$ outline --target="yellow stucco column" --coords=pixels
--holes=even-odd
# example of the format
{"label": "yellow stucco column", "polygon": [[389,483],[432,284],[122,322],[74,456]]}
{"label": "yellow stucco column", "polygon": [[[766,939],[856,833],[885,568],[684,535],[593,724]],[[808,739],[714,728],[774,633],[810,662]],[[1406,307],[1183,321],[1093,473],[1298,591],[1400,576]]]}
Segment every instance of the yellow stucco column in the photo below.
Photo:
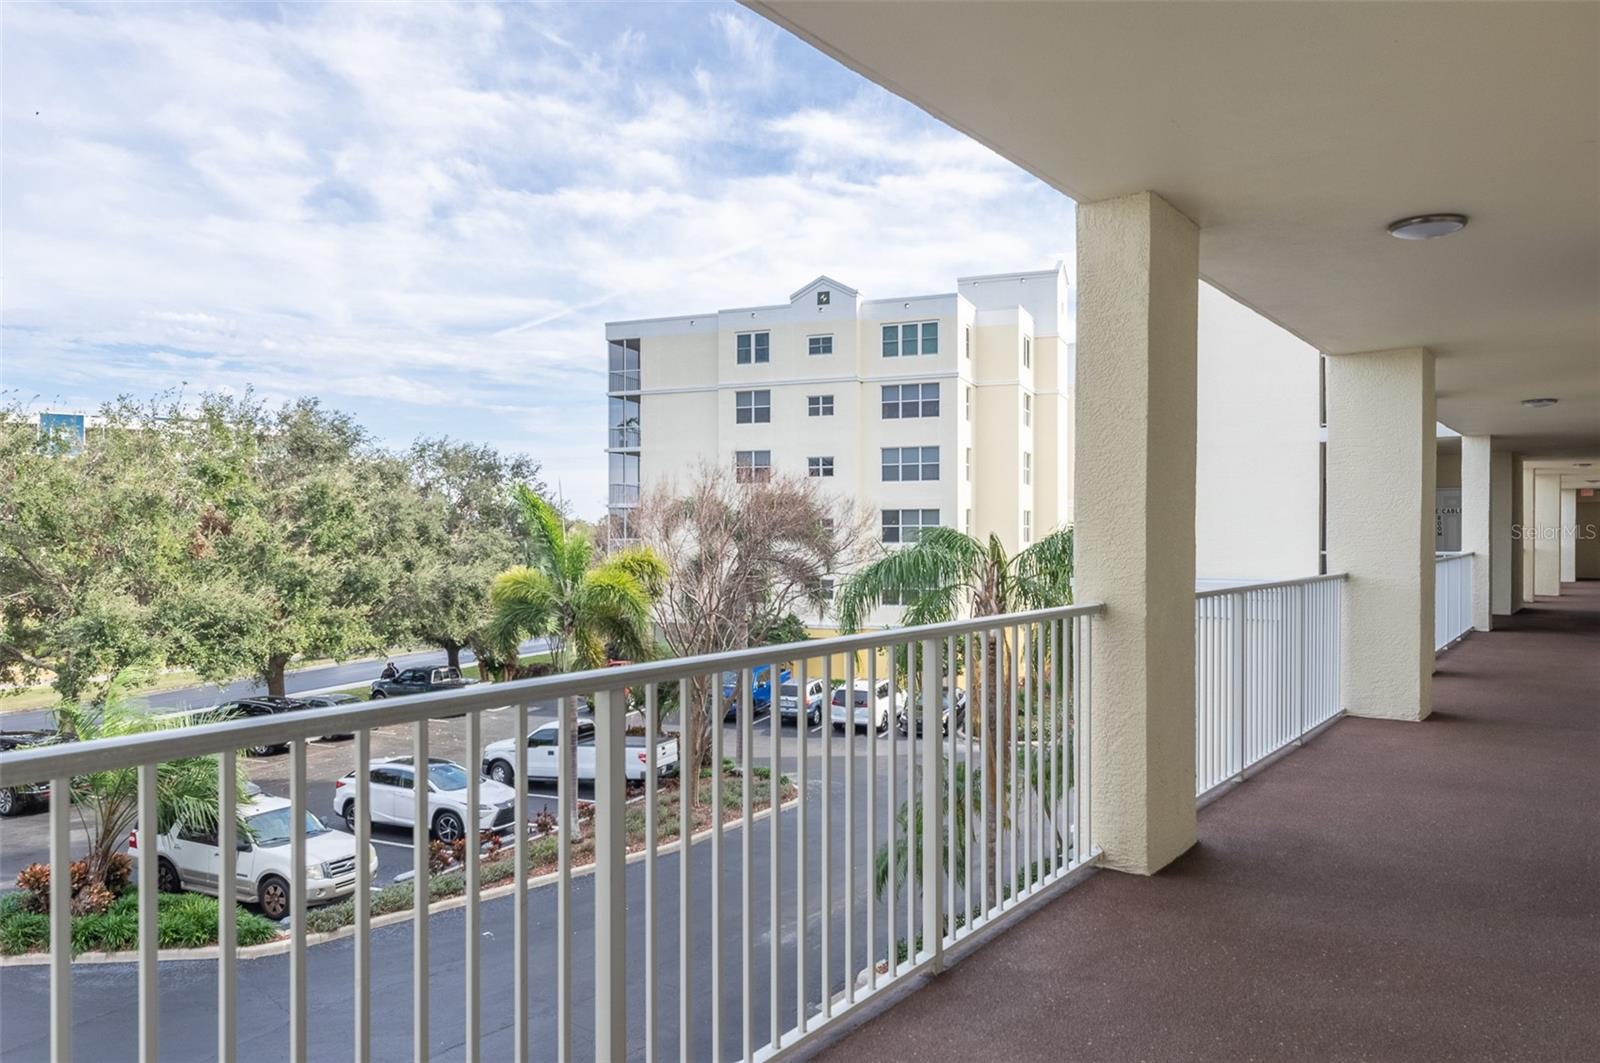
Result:
{"label": "yellow stucco column", "polygon": [[1435,573],[1433,520],[1437,453],[1433,355],[1423,347],[1329,357],[1327,365],[1327,530],[1329,571],[1348,573],[1343,614],[1342,666],[1344,709],[1352,715],[1421,720],[1431,712]]}
{"label": "yellow stucco column", "polygon": [[1139,874],[1153,874],[1195,842],[1194,623],[1198,231],[1195,225],[1157,195],[1142,193],[1077,207],[1079,284],[1077,327],[1075,575],[1078,600],[1104,602],[1107,611],[1097,624],[1093,650],[1092,757],[1095,840],[1104,850],[1103,866]]}
{"label": "yellow stucco column", "polygon": [[1537,596],[1560,596],[1561,524],[1561,477],[1559,472],[1534,472],[1534,591]]}

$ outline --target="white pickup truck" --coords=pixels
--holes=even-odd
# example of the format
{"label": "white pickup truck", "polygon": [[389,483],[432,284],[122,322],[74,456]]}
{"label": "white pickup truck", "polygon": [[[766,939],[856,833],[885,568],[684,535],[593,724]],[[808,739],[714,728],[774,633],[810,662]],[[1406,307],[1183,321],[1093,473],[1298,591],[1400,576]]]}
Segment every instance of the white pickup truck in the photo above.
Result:
{"label": "white pickup truck", "polygon": [[[560,768],[559,721],[549,721],[533,729],[527,737],[524,760],[524,776],[530,780],[557,780]],[[516,777],[516,744],[514,739],[506,739],[487,745],[483,757],[483,772],[496,782],[511,785]],[[596,750],[595,724],[589,720],[578,720],[576,726],[576,773],[579,782],[592,782],[595,777]],[[627,735],[625,742],[624,769],[626,780],[644,781],[647,764],[646,739],[640,735]],[[657,774],[664,775],[675,773],[678,765],[678,743],[676,737],[664,736],[657,739]]]}

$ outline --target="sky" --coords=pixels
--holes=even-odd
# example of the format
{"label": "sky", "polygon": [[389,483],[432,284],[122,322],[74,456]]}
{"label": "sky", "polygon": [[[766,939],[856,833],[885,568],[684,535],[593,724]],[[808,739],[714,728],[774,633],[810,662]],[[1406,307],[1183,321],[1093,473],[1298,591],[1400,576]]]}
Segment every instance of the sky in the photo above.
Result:
{"label": "sky", "polygon": [[449,436],[531,454],[577,515],[604,512],[605,321],[773,303],[824,272],[872,297],[954,290],[956,276],[1044,268],[1073,259],[1073,203],[1019,169],[748,11],[728,3],[478,6],[441,4],[46,5],[2,4],[0,392],[34,409],[89,411],[116,396],[253,390],[272,402],[308,394],[355,415],[384,442],[401,447],[418,436]]}

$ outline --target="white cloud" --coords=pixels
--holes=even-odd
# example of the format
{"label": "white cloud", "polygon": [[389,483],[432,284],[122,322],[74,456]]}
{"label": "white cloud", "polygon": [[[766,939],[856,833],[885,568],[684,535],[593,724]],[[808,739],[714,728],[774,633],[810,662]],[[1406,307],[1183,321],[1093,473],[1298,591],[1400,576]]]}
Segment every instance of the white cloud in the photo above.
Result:
{"label": "white cloud", "polygon": [[603,320],[773,301],[820,272],[875,294],[948,290],[957,274],[1045,266],[1072,253],[1071,204],[1032,178],[736,6],[464,6],[424,4],[254,8],[4,6],[4,344],[0,384],[57,404],[91,405],[118,393],[253,385],[269,398],[315,393],[399,443],[422,431],[468,436],[529,450],[583,513],[603,505]]}

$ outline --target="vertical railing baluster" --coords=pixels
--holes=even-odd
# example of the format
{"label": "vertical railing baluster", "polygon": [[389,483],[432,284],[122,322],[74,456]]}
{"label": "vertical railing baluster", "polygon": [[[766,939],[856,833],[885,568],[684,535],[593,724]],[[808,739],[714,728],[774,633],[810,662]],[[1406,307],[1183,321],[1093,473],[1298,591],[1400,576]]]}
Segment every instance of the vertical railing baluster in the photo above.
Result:
{"label": "vertical railing baluster", "polygon": [[357,1063],[367,1063],[371,1058],[372,1031],[371,1016],[371,984],[373,980],[370,934],[372,871],[369,854],[371,850],[370,777],[371,733],[368,728],[360,728],[355,734],[354,796],[357,875],[353,900],[354,913],[353,960],[354,990],[354,1058]]}
{"label": "vertical railing baluster", "polygon": [[[141,849],[138,873],[138,913],[139,935],[138,990],[139,1006],[138,1044],[141,1063],[157,1063],[159,1057],[158,889],[159,851],[157,785],[159,764],[151,763],[138,765],[137,828]],[[70,866],[63,869],[70,891]]]}
{"label": "vertical railing baluster", "polygon": [[[768,786],[769,850],[768,974],[769,980],[768,994],[769,1018],[768,1045],[775,1050],[780,1047],[781,1031],[779,995],[781,934],[780,885],[782,868],[781,863],[782,743],[781,704],[778,664],[773,663],[773,684],[768,708],[770,761]],[[797,688],[797,727],[802,724],[804,694],[803,688]]]}
{"label": "vertical railing baluster", "polygon": [[[898,819],[897,773],[899,765],[898,737],[899,729],[898,724],[889,730],[887,752],[885,830],[889,868],[886,883],[885,923],[886,927],[886,964],[887,978],[892,981],[899,973],[897,920],[898,910],[897,870],[899,838]],[[884,648],[892,702],[897,704],[900,696],[897,659],[899,650],[892,644]],[[908,717],[913,710],[909,702],[904,706]]]}
{"label": "vertical railing baluster", "polygon": [[[741,1037],[742,1057],[748,1063],[754,1058],[754,995],[755,939],[753,893],[753,801],[754,779],[752,754],[754,702],[754,673],[747,668],[738,722],[740,741],[741,834],[740,838],[741,978]],[[769,696],[775,693],[776,679],[769,666],[768,678]]]}
{"label": "vertical railing baluster", "polygon": [[413,724],[413,919],[413,1051],[415,1063],[427,1063],[431,1055],[429,1040],[430,968],[429,953],[430,864],[429,741],[429,720],[425,717]]}
{"label": "vertical railing baluster", "polygon": [[[857,726],[854,707],[844,730],[844,754],[843,765],[845,777],[843,840],[843,898],[844,902],[843,935],[844,997],[847,1005],[853,1003],[855,998],[854,979],[852,971],[854,960],[854,906],[856,888],[854,830],[855,804],[855,751],[857,743]],[[845,656],[845,685],[853,700],[856,683],[856,655],[852,652]],[[868,731],[876,728],[877,705],[876,691],[868,689]]]}
{"label": "vertical railing baluster", "polygon": [[950,920],[950,935],[955,934],[956,890],[956,832],[957,820],[955,804],[956,784],[955,780],[956,742],[956,641],[953,635],[945,640],[945,677],[941,717],[945,747],[945,783],[944,808],[946,852],[944,878],[946,889],[945,911]]}
{"label": "vertical railing baluster", "polygon": [[577,781],[571,768],[575,758],[576,726],[579,697],[573,696],[557,702],[559,718],[557,751],[558,863],[557,896],[557,993],[555,1049],[558,1063],[567,1063],[572,1057],[572,1025],[574,1005],[572,990],[572,851],[581,831],[576,813]]}
{"label": "vertical railing baluster", "polygon": [[469,710],[465,717],[466,749],[463,759],[468,781],[466,810],[471,822],[463,824],[466,832],[463,852],[466,901],[464,925],[464,1058],[470,1063],[476,1063],[480,1056],[480,947],[481,925],[480,902],[480,863],[481,845],[480,822],[481,791],[480,778],[482,756],[481,713]]}
{"label": "vertical railing baluster", "polygon": [[[870,728],[867,737],[865,848],[868,869],[865,920],[867,987],[869,993],[877,989],[876,881],[874,871],[877,849],[877,801],[878,733],[876,728]],[[877,649],[868,649],[866,660],[868,685],[875,695],[878,687]],[[891,717],[896,713],[891,683],[890,709]],[[892,720],[889,728],[890,734],[897,728],[898,720]]]}
{"label": "vertical railing baluster", "polygon": [[907,859],[906,880],[906,920],[907,964],[913,967],[917,961],[918,911],[920,905],[917,884],[921,876],[921,839],[917,829],[916,807],[920,799],[916,772],[918,735],[915,721],[922,718],[921,705],[927,689],[924,681],[919,642],[907,642],[906,649],[908,697],[906,709],[908,720],[907,733],[906,790],[907,821],[905,826]]}
{"label": "vertical railing baluster", "polygon": [[[71,777],[58,775],[49,780],[50,940],[50,1050],[53,1063],[69,1063],[72,1057],[72,966],[73,954],[71,928]],[[146,863],[155,867],[158,846],[155,836],[141,834],[139,881],[141,891],[139,919],[141,936],[144,932],[143,895]]]}
{"label": "vertical railing baluster", "polygon": [[218,753],[218,806],[216,828],[218,856],[217,888],[218,904],[218,971],[217,992],[218,1060],[231,1060],[235,1055],[237,992],[237,901],[236,880],[237,844],[237,754],[232,749]]}
{"label": "vertical railing baluster", "polygon": [[306,755],[304,739],[294,739],[290,745],[290,871],[290,905],[291,937],[289,960],[290,999],[289,1004],[290,1032],[290,1059],[296,1063],[306,1060],[309,1040],[307,1025],[307,894],[306,869],[307,865],[306,822]]}
{"label": "vertical railing baluster", "polygon": [[[528,754],[529,718],[527,703],[520,700],[514,707],[514,754],[513,785],[516,790],[513,849],[514,876],[513,909],[513,1063],[527,1063],[529,1057],[528,956],[528,920],[529,828],[528,816],[529,764]],[[565,845],[568,839],[560,837],[557,845]]]}
{"label": "vertical railing baluster", "polygon": [[[834,723],[830,709],[821,737],[821,784],[822,794],[820,818],[820,928],[819,951],[821,996],[819,1006],[821,1019],[825,1022],[832,1014],[831,974],[832,888],[832,772]],[[845,721],[854,719],[854,691],[846,689],[844,693]],[[832,694],[832,657],[824,658],[824,687]]]}
{"label": "vertical railing baluster", "polygon": [[[797,668],[801,702],[797,724],[796,756],[798,793],[796,835],[796,1030],[803,1035],[807,1028],[807,940],[809,924],[808,883],[809,867],[807,835],[809,796],[807,790],[807,765],[809,742],[808,659],[802,657]],[[821,710],[825,727],[831,712],[831,693],[824,685]]]}
{"label": "vertical railing baluster", "polygon": [[973,678],[975,665],[973,655],[973,634],[969,630],[964,636],[962,660],[963,666],[963,686],[965,705],[961,712],[961,721],[965,742],[965,763],[963,775],[963,814],[962,831],[964,903],[963,914],[970,932],[973,915],[972,852],[973,794],[972,780],[973,770],[973,726],[971,716],[974,704]]}
{"label": "vertical railing baluster", "polygon": [[921,783],[922,829],[920,841],[923,864],[922,887],[922,930],[931,968],[936,971],[941,969],[943,961],[943,925],[940,880],[937,870],[942,863],[940,849],[942,839],[940,807],[941,788],[938,740],[940,718],[938,642],[926,638],[921,645],[923,671],[921,716],[924,740],[932,745],[924,760]]}
{"label": "vertical railing baluster", "polygon": [[600,1060],[621,1060],[627,1057],[626,864],[626,787],[625,782],[626,708],[623,690],[605,689],[596,692],[593,719],[595,728],[594,833],[594,970],[595,1059]]}
{"label": "vertical railing baluster", "polygon": [[691,710],[695,681],[687,677],[679,680],[679,785],[679,837],[678,860],[679,869],[678,1000],[679,1063],[691,1063],[693,1048],[693,994],[691,898],[692,890],[692,842],[695,828],[694,809],[691,792],[698,783],[699,766],[691,754],[691,747],[697,745],[691,734],[691,719],[699,714]]}
{"label": "vertical railing baluster", "polygon": [[989,880],[990,876],[989,857],[990,842],[989,821],[992,800],[990,794],[996,783],[995,772],[987,769],[994,757],[990,754],[998,752],[994,730],[995,721],[990,709],[991,691],[993,687],[993,662],[991,656],[992,638],[989,629],[983,629],[978,633],[981,641],[980,658],[980,697],[977,707],[980,714],[980,726],[985,766],[979,789],[979,831],[977,839],[979,853],[980,895],[979,906],[986,920],[990,913]]}
{"label": "vertical railing baluster", "polygon": [[645,1063],[656,1063],[659,1024],[657,965],[659,961],[657,908],[658,904],[657,865],[659,803],[658,784],[658,733],[659,717],[657,685],[653,681],[645,686],[645,737],[646,743],[644,773],[645,815],[645,855],[644,862],[645,922],[644,955],[645,997],[644,1003]]}
{"label": "vertical railing baluster", "polygon": [[709,807],[711,822],[711,893],[710,916],[712,933],[710,1002],[711,1006],[711,1059],[717,1063],[724,1059],[722,1048],[723,942],[724,907],[722,901],[723,877],[723,735],[725,710],[722,675],[714,676],[712,700],[713,710],[710,715],[712,768]]}
{"label": "vertical railing baluster", "polygon": [[1018,821],[1019,784],[1017,776],[1021,770],[1016,729],[1019,718],[1019,688],[1021,684],[1022,636],[1020,626],[1008,627],[1010,673],[1008,681],[1009,710],[1005,723],[1007,740],[1005,753],[1007,766],[1008,792],[1008,815],[1009,868],[1007,883],[1008,900],[1005,907],[1010,907],[1017,903],[1021,889],[1020,880]]}

